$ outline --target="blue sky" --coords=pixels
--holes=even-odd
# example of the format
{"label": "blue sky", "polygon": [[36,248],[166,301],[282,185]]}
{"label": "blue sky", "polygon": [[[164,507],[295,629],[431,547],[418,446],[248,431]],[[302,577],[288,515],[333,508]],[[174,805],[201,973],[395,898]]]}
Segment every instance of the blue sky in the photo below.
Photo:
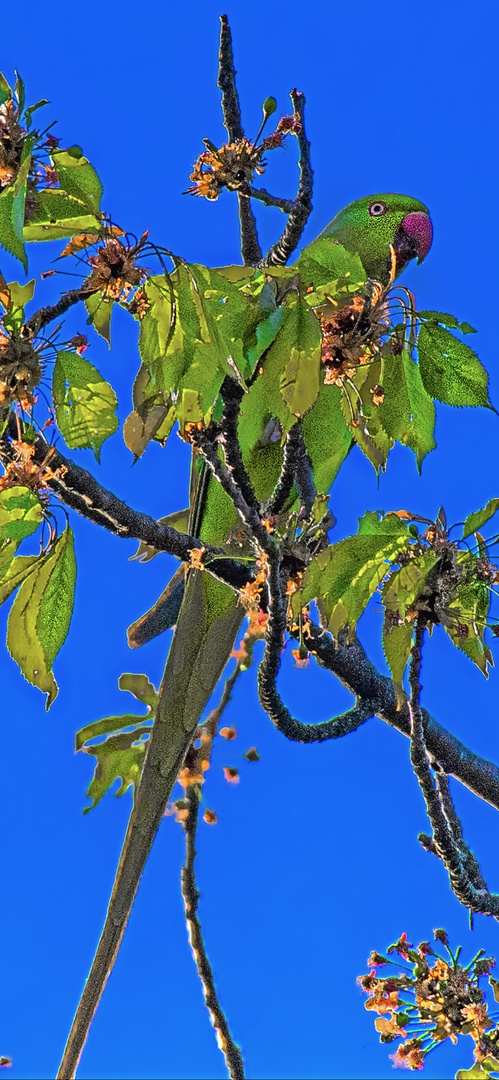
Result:
{"label": "blue sky", "polygon": [[[239,261],[236,201],[226,193],[214,204],[182,195],[205,136],[220,144],[223,134],[217,84],[218,15],[227,10],[233,31],[239,90],[247,134],[257,134],[264,97],[276,96],[280,114],[288,111],[292,86],[305,92],[315,180],[314,207],[303,241],[310,241],[343,205],[369,192],[402,191],[430,206],[436,238],[426,263],[404,274],[421,307],[453,312],[479,329],[475,345],[491,376],[491,400],[499,407],[495,311],[498,235],[495,117],[497,13],[494,4],[380,4],[332,5],[201,3],[104,6],[91,0],[79,9],[57,0],[45,6],[26,0],[22,13],[3,13],[0,67],[9,78],[16,66],[27,83],[29,102],[46,96],[64,146],[79,142],[104,181],[104,205],[118,223],[139,235],[148,226],[154,239],[195,262],[219,265]],[[259,709],[252,672],[238,686],[226,718],[241,732],[237,743],[217,750],[205,794],[220,823],[199,833],[200,912],[222,1000],[252,1078],[387,1077],[389,1048],[379,1045],[355,981],[372,947],[381,950],[404,930],[411,941],[430,938],[434,926],[445,926],[470,957],[481,947],[499,955],[497,924],[477,917],[473,934],[438,862],[421,849],[415,836],[426,827],[423,803],[409,764],[407,740],[375,719],[345,740],[307,747],[286,743]],[[2,1053],[13,1057],[13,1079],[53,1076],[102,924],[131,802],[107,797],[93,813],[81,816],[93,763],[73,750],[75,731],[95,718],[127,710],[133,700],[116,688],[121,671],[145,671],[157,686],[168,646],[166,635],[133,654],[126,645],[126,627],[154,602],[175,564],[165,555],[144,566],[128,560],[136,546],[76,519],[78,582],[74,622],[55,669],[61,693],[47,716],[41,694],[26,684],[8,655],[2,655],[3,725]],[[170,818],[163,823],[143,880],[128,931],[79,1068],[80,1078],[224,1077],[225,1069],[210,1027],[186,938],[179,887],[183,832]],[[489,411],[439,407],[436,450],[425,461],[419,478],[411,453],[397,446],[380,481],[358,451],[348,457],[332,493],[337,539],[352,532],[363,510],[408,508],[432,517],[442,502],[452,522],[497,495],[495,453],[499,418]],[[496,674],[487,681],[436,631],[424,654],[423,702],[437,718],[483,756],[499,760]],[[157,517],[186,505],[188,452],[174,435],[165,453],[154,445],[135,468],[119,434],[104,446],[100,468],[86,451],[72,455],[133,506]],[[281,691],[301,719],[319,720],[344,709],[351,696],[324,671],[296,671],[288,654],[282,663]],[[117,313],[111,353],[94,334],[87,356],[114,385],[123,420],[130,410],[130,385],[139,363],[130,321]],[[496,859],[499,831],[496,813],[455,783],[456,802],[491,887],[499,888]],[[272,154],[264,186],[292,197],[296,180],[296,148]],[[431,1054],[424,1074],[439,1079],[471,1064],[471,1044],[463,1042]],[[361,640],[382,670],[381,615],[373,607],[361,624]],[[276,239],[284,220],[279,211],[257,210],[263,247]],[[30,277],[49,267],[58,250],[30,246]],[[240,786],[226,784],[217,763],[241,766]],[[39,289],[40,304],[55,298],[61,283],[50,279]],[[0,266],[7,279],[19,276],[19,267],[1,253]],[[254,743],[261,762],[246,766],[238,756]],[[66,323],[69,333],[84,329],[84,315],[72,312]]]}

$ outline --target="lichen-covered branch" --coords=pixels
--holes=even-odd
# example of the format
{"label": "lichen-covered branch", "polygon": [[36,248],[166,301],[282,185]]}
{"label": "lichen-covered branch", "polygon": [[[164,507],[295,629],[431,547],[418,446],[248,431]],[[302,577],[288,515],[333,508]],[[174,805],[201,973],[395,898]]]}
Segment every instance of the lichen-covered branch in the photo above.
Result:
{"label": "lichen-covered branch", "polygon": [[78,289],[70,290],[63,294],[55,304],[42,308],[35,312],[26,322],[25,329],[34,336],[37,333],[51,322],[67,312],[70,307],[94,294],[97,290],[88,287],[88,284],[84,284]]}

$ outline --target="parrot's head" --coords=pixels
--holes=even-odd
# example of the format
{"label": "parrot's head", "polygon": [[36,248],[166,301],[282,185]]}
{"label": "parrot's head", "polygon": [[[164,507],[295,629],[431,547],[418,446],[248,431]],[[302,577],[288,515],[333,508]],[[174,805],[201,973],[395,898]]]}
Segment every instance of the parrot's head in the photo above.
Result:
{"label": "parrot's head", "polygon": [[337,214],[318,238],[330,238],[337,241],[349,252],[358,254],[369,278],[387,284],[390,278],[391,260],[389,244],[393,245],[396,258],[396,277],[413,257],[419,263],[424,259],[431,247],[433,232],[432,224],[427,207],[417,200],[401,194],[388,193],[367,196],[350,204]]}

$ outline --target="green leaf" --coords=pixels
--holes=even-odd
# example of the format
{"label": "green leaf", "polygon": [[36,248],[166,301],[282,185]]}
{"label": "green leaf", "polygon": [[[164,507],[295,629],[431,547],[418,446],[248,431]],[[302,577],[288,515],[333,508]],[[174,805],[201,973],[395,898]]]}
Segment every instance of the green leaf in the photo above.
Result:
{"label": "green leaf", "polygon": [[402,354],[402,360],[405,377],[405,384],[408,396],[410,415],[409,423],[404,434],[400,438],[401,443],[408,446],[415,454],[419,472],[424,457],[436,447],[436,442],[434,437],[436,412],[433,400],[426,391],[422,381],[419,365],[411,358],[409,350],[405,349]]}
{"label": "green leaf", "polygon": [[437,324],[430,323],[421,325],[418,338],[418,354],[422,381],[425,388],[432,397],[447,404],[455,406],[490,406],[488,394],[488,375],[474,351],[468,346],[454,337],[450,332]]}
{"label": "green leaf", "polygon": [[417,318],[436,323],[440,323],[447,328],[460,330],[464,334],[478,332],[468,322],[459,322],[456,317],[449,314],[430,310],[426,310],[417,313]]}
{"label": "green leaf", "polygon": [[[36,565],[44,555],[36,555],[34,556],[21,556],[13,557],[9,564],[0,564],[0,604],[4,603],[14,591],[36,567]],[[17,545],[12,544],[13,551],[15,551]],[[7,554],[4,550],[3,555]]]}
{"label": "green leaf", "polygon": [[24,209],[25,205],[26,185],[32,157],[28,154],[20,167],[14,182],[3,190],[0,195],[0,243],[6,250],[20,261],[27,273],[27,259],[23,242]]}
{"label": "green leaf", "polygon": [[358,535],[363,535],[380,536],[386,538],[392,536],[400,536],[407,540],[408,535],[407,524],[395,513],[390,512],[384,515],[379,511],[366,511],[359,521]]}
{"label": "green leaf", "polygon": [[392,675],[398,709],[402,708],[406,697],[403,687],[403,677],[410,654],[412,643],[413,625],[405,622],[390,626],[385,623],[382,640],[383,649],[387,663]]}
{"label": "green leaf", "polygon": [[177,416],[179,424],[180,437],[184,436],[186,424],[203,422],[203,414],[199,394],[196,390],[184,389],[182,393],[182,399],[177,405]]}
{"label": "green leaf", "polygon": [[18,117],[20,117],[23,111],[25,102],[25,85],[17,70],[15,71],[16,79],[14,90],[14,95],[18,105]]}
{"label": "green leaf", "polygon": [[304,416],[314,404],[318,396],[322,336],[319,321],[302,300],[293,305],[287,325],[288,335],[285,328],[282,332],[282,343],[284,347],[291,334],[293,343],[289,342],[289,359],[283,369],[280,380],[280,388],[281,394],[291,414],[298,417]]}
{"label": "green leaf", "polygon": [[[455,618],[455,625],[445,623],[445,629],[453,644],[461,651],[477,666],[484,676],[488,678],[488,667],[494,665],[492,654],[485,642],[484,635],[485,626],[490,604],[490,590],[480,582],[474,581],[468,581],[458,587],[457,594],[449,606],[449,615]],[[461,627],[467,630],[466,635],[459,631]]]}
{"label": "green leaf", "polygon": [[483,525],[487,523],[492,518],[499,508],[499,498],[494,498],[489,500],[484,508],[468,515],[464,523],[462,537],[463,541],[473,533],[482,529]]}
{"label": "green leaf", "polygon": [[414,558],[408,563],[392,573],[382,589],[382,600],[386,611],[397,615],[405,621],[407,611],[412,607],[426,585],[428,575],[435,565],[437,560],[437,555],[435,551],[427,550],[420,556]]}
{"label": "green leaf", "polygon": [[79,751],[83,747],[85,743],[93,739],[110,733],[114,733],[122,730],[126,728],[136,728],[135,739],[141,731],[136,729],[142,729],[148,732],[151,730],[151,725],[144,726],[144,718],[133,714],[123,714],[125,715],[107,717],[87,725],[78,731],[75,736],[75,752]]}
{"label": "green leaf", "polygon": [[174,406],[158,405],[152,405],[144,421],[140,413],[134,409],[124,422],[123,435],[126,446],[135,456],[135,460],[141,457],[150,441],[156,437],[160,431],[164,443],[174,426],[176,418],[176,411]]}
{"label": "green leaf", "polygon": [[[349,282],[351,291],[355,293],[367,278],[359,256],[349,252],[338,243],[328,238],[323,238],[314,241],[304,249],[295,266],[289,269],[299,272],[302,286],[306,289],[312,287],[314,288],[343,279]],[[337,289],[332,288],[333,295]]]}
{"label": "green leaf", "polygon": [[252,375],[255,370],[258,363],[263,355],[275,339],[280,329],[287,310],[285,306],[281,305],[274,310],[260,322],[257,325],[255,330],[256,338],[256,343],[247,349],[247,354],[248,374]]}
{"label": "green leaf", "polygon": [[100,210],[100,205],[103,189],[102,184],[96,172],[85,156],[76,157],[68,151],[54,150],[51,155],[54,167],[58,174],[61,189],[82,202],[88,211],[96,213]]}
{"label": "green leaf", "polygon": [[[491,1074],[491,1069],[486,1067],[486,1063],[489,1061],[494,1061],[494,1059],[485,1059],[481,1062],[475,1062],[469,1070],[459,1069],[455,1075],[455,1080],[486,1080]],[[492,1070],[496,1072],[499,1067],[499,1063],[495,1062],[492,1066]]]}
{"label": "green leaf", "polygon": [[41,99],[30,107],[26,108],[24,116],[27,129],[31,128],[32,117],[33,113],[42,107],[50,103],[47,99]]}
{"label": "green leaf", "polygon": [[37,192],[36,205],[32,217],[24,224],[23,236],[25,241],[38,241],[56,240],[83,233],[100,233],[102,226],[100,218],[88,213],[85,203],[78,199],[72,197],[60,189],[45,189]]}
{"label": "green leaf", "polygon": [[53,549],[51,574],[46,584],[40,604],[36,625],[36,632],[44,653],[47,667],[51,668],[55,659],[67,636],[73,612],[76,576],[76,565],[73,533],[68,523],[63,534],[56,540]]}
{"label": "green leaf", "polygon": [[360,533],[330,546],[313,558],[303,577],[302,586],[292,597],[292,611],[297,616],[304,605],[317,598],[324,598],[321,604],[321,611],[328,626],[334,625],[336,634],[342,625],[353,627],[373,591],[388,571],[388,563],[396,560],[397,553],[407,546],[408,531],[401,532],[401,523],[393,514],[378,521],[376,514],[367,514],[360,520]]}
{"label": "green leaf", "polygon": [[71,618],[74,598],[75,567],[72,531],[67,527],[64,533],[56,540],[48,554],[38,558],[37,564],[23,582],[9,614],[7,633],[7,647],[12,657],[18,664],[26,680],[47,694],[46,709],[50,707],[58,692],[58,687],[51,670],[53,662],[67,635]]}
{"label": "green leaf", "polygon": [[35,279],[32,279],[23,285],[15,281],[7,283],[7,288],[10,295],[10,299],[9,310],[11,306],[20,309],[24,309],[27,303],[31,301],[33,297],[36,283]]}
{"label": "green leaf", "polygon": [[117,406],[117,400],[113,389],[102,377],[96,368],[83,358],[70,351],[59,351],[56,355],[56,362],[54,368],[52,389],[55,414],[58,427],[69,448],[92,448],[98,462],[100,459],[100,450],[104,441],[116,432],[119,423],[115,412]]}
{"label": "green leaf", "polygon": [[321,384],[318,396],[314,406],[303,419],[302,428],[305,444],[311,463],[316,490],[321,493],[328,492],[336,476],[352,445],[352,436],[345,421],[341,405],[341,387]]}
{"label": "green leaf", "polygon": [[410,447],[415,453],[419,470],[426,454],[434,448],[435,407],[432,399],[427,393],[422,383],[419,367],[411,357],[409,349],[404,348],[400,354],[392,354],[391,342],[383,347],[383,357],[380,378],[384,393],[384,401],[373,409],[373,414],[380,422],[383,429],[390,438]]}
{"label": "green leaf", "polygon": [[343,385],[341,401],[343,415],[353,439],[373,466],[376,472],[385,471],[388,455],[395,442],[384,429],[378,410],[372,403],[371,391],[379,384],[381,376],[381,357],[372,363],[358,368],[351,381],[358,392],[358,395],[348,383]]}
{"label": "green leaf", "polygon": [[4,75],[0,71],[0,105],[2,105],[7,101],[13,98],[13,93],[11,88]]}
{"label": "green leaf", "polygon": [[118,684],[120,690],[127,691],[133,694],[135,698],[152,709],[156,709],[158,693],[145,674],[124,673],[119,677]]}
{"label": "green leaf", "polygon": [[103,742],[95,746],[83,747],[84,751],[96,758],[95,773],[85,795],[92,800],[91,806],[84,808],[84,815],[95,807],[118,778],[122,781],[114,797],[122,797],[131,784],[135,788],[139,780],[147,744],[143,736],[150,733],[151,727],[142,726],[138,730],[118,735],[112,735]]}
{"label": "green leaf", "polygon": [[42,519],[43,513],[41,505],[36,494],[28,488],[17,486],[0,492],[0,541],[7,539],[18,542],[36,531]]}
{"label": "green leaf", "polygon": [[85,301],[85,305],[88,315],[87,324],[93,325],[97,333],[105,339],[110,347],[111,346],[110,325],[111,317],[115,301],[111,300],[103,299],[99,292],[88,297]]}

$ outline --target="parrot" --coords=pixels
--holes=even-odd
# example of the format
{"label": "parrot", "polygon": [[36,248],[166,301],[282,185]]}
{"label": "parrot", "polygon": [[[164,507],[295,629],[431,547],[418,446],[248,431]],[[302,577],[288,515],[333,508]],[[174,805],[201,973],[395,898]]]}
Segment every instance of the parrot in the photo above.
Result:
{"label": "parrot", "polygon": [[[140,780],[137,787],[105,921],[92,966],[75,1015],[57,1077],[64,1080],[74,1077],[91,1021],[116,958],[148,856],[169,799],[203,711],[229,659],[245,612],[234,591],[204,570],[179,568],[155,606],[132,627],[128,643],[137,646],[168,627],[176,626],[159,692],[157,709]],[[432,243],[432,224],[428,208],[418,200],[401,194],[389,193],[362,197],[339,212],[317,238],[339,243],[352,254],[358,254],[368,278],[389,285],[393,272],[390,244],[396,257],[395,276],[415,257],[420,264],[426,256]],[[201,540],[220,546],[226,542],[238,520],[233,505],[197,452],[192,454],[189,530]]]}

